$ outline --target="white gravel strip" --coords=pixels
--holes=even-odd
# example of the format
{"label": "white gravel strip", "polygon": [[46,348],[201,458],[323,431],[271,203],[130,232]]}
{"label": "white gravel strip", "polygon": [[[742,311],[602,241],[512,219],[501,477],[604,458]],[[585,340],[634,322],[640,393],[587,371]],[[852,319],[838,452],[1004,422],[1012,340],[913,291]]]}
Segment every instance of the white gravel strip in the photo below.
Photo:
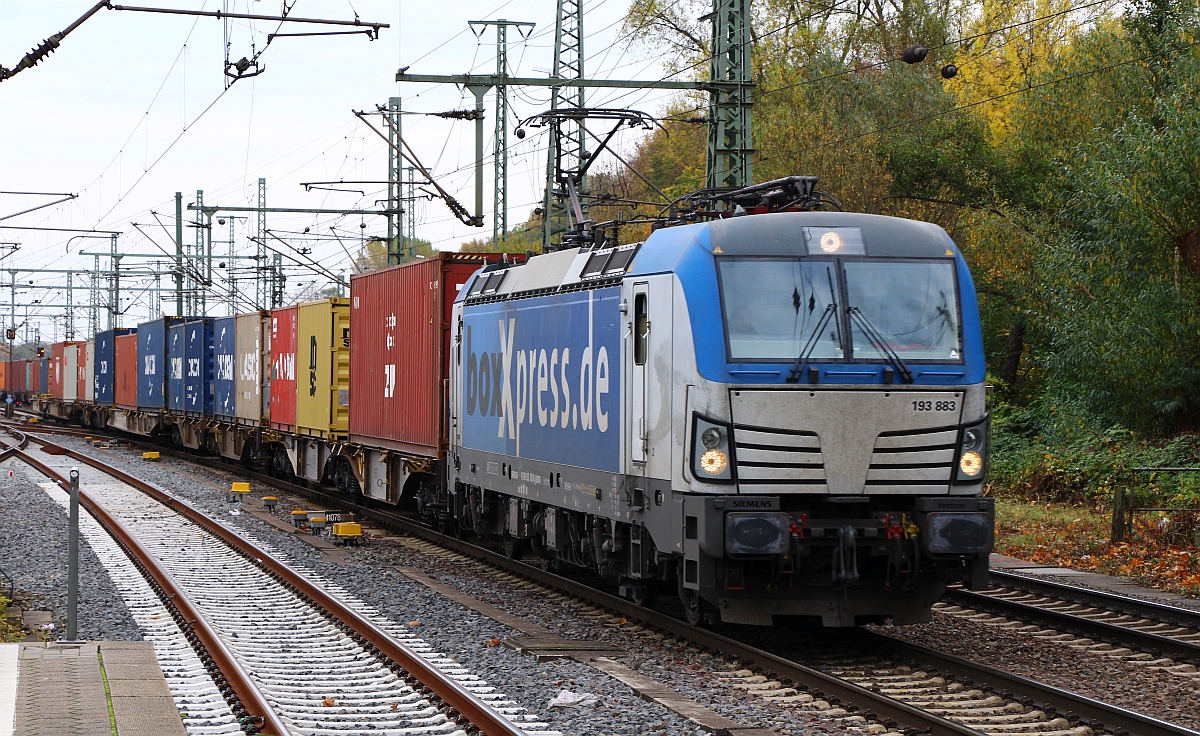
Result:
{"label": "white gravel strip", "polygon": [[[460,733],[458,727],[413,690],[384,664],[363,650],[339,629],[281,585],[207,533],[134,489],[110,480],[99,471],[82,466],[81,484],[128,528],[137,532],[142,542],[179,583],[218,630],[260,688],[298,734],[380,734],[403,733]],[[530,733],[556,734],[478,677],[356,600],[357,608],[394,636]]]}
{"label": "white gravel strip", "polygon": [[[210,676],[167,610],[138,570],[103,528],[87,512],[80,512],[80,539],[95,552],[147,641],[151,642],[176,706],[184,716],[183,723],[188,733],[197,736],[242,733],[236,719]],[[39,486],[63,510],[69,509],[69,495],[55,484],[47,482]]]}

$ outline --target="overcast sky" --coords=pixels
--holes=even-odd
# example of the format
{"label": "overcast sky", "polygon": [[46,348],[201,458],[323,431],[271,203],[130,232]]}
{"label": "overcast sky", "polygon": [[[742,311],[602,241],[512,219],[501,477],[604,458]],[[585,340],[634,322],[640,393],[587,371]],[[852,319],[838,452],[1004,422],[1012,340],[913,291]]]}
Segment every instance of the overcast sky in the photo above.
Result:
{"label": "overcast sky", "polygon": [[[401,0],[296,0],[290,16],[388,23],[377,41],[362,35],[275,38],[259,59],[266,72],[225,87],[226,34],[231,61],[263,49],[268,33],[350,30],[334,27],[143,13],[103,9],[73,31],[47,59],[0,84],[0,241],[20,246],[0,246],[0,320],[9,325],[10,269],[17,269],[16,323],[24,322],[26,304],[44,342],[63,339],[62,309],[43,305],[65,303],[66,275],[35,272],[39,269],[91,269],[94,259],[79,253],[109,249],[108,235],[13,228],[20,226],[120,232],[117,249],[124,253],[174,253],[174,194],[183,192],[185,222],[196,216],[185,209],[202,189],[206,205],[255,206],[259,176],[267,179],[269,207],[377,210],[387,188],[379,183],[344,185],[347,191],[305,190],[303,182],[386,180],[386,144],[352,114],[400,96],[407,111],[432,112],[473,106],[473,95],[450,85],[396,84],[397,68],[427,74],[490,73],[495,69],[495,28],[476,38],[466,21],[501,18],[537,23],[527,42],[509,30],[510,69],[519,76],[547,76],[552,60],[555,0],[472,0],[452,2]],[[425,116],[404,117],[404,136],[443,186],[473,209],[474,124]],[[364,238],[387,232],[381,217],[272,214],[267,227],[297,248],[310,248],[321,269],[342,273]],[[644,48],[628,48],[618,40],[628,0],[595,0],[585,4],[586,72],[592,78],[658,79],[661,66]],[[94,4],[89,0],[0,3],[0,65],[11,68],[40,41],[66,28]],[[539,200],[545,165],[545,136],[534,132],[518,143],[510,125],[509,224],[522,223]],[[422,202],[415,207],[417,235],[446,250],[492,232],[491,140],[485,143],[485,228],[470,228],[458,222],[440,201]],[[280,3],[268,0],[138,0],[142,6],[279,15]],[[151,309],[153,277],[131,275],[122,279],[126,327],[145,320]],[[657,91],[595,91],[587,104],[661,111],[670,94]],[[240,214],[213,228],[214,252],[228,255],[231,223],[235,253],[249,254],[253,223]],[[513,116],[524,117],[548,108],[548,91],[531,88],[512,90]],[[288,299],[325,283],[325,278],[296,266],[289,272]],[[76,338],[86,336],[87,277],[75,277]],[[146,270],[168,266],[130,256],[121,265]],[[78,194],[75,199],[20,215],[13,214],[58,200],[54,194]],[[226,305],[209,303],[210,316],[227,314]],[[167,296],[162,313],[174,314],[174,298]],[[490,138],[493,122],[490,94],[486,129]],[[195,230],[188,228],[184,242],[194,242]],[[274,240],[291,257],[305,259]]]}

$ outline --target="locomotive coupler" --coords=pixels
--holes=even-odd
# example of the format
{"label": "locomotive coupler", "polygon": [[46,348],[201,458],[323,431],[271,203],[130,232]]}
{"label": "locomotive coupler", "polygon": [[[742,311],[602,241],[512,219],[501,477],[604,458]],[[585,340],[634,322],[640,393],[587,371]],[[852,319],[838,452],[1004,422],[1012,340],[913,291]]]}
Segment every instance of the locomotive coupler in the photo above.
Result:
{"label": "locomotive coupler", "polygon": [[860,580],[857,568],[857,551],[856,532],[852,525],[847,524],[838,529],[837,544],[833,552],[832,567],[832,580],[835,586],[847,586]]}

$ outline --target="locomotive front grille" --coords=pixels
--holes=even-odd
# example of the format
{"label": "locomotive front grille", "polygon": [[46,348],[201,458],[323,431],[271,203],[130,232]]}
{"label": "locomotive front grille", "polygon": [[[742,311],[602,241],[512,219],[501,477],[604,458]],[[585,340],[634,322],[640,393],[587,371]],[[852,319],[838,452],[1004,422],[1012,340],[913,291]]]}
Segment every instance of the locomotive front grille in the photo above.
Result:
{"label": "locomotive front grille", "polygon": [[961,391],[794,389],[734,389],[730,392],[733,426],[734,462],[739,493],[788,493],[844,495],[877,494],[945,494],[950,491],[963,406]]}
{"label": "locomotive front grille", "polygon": [[744,491],[749,486],[801,485],[808,492],[826,493],[826,479],[820,439],[816,432],[734,424],[734,434],[736,441],[736,465],[739,482]]}
{"label": "locomotive front grille", "polygon": [[951,481],[958,431],[956,427],[936,429],[895,431],[881,433],[876,440],[866,480],[866,486],[901,486],[908,490],[920,492],[944,489]]}

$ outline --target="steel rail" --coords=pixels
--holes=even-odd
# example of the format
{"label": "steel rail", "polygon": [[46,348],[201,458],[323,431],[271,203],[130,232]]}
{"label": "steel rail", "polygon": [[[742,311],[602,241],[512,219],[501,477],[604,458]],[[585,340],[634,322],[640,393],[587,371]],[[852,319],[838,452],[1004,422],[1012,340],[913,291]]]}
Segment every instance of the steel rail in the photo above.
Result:
{"label": "steel rail", "polygon": [[1200,732],[1133,711],[1115,706],[998,669],[894,638],[888,635],[872,632],[881,649],[891,651],[895,656],[920,661],[922,666],[931,665],[959,678],[966,677],[1020,699],[1025,698],[1046,705],[1042,709],[1068,718],[1072,715],[1087,721],[1089,726],[1098,731],[1107,730],[1143,736],[1200,736]]}
{"label": "steel rail", "polygon": [[993,583],[999,582],[1006,587],[1066,600],[1076,603],[1104,608],[1111,611],[1133,614],[1157,621],[1200,630],[1200,612],[1163,603],[1138,599],[1110,591],[1089,589],[1054,581],[1040,579],[1007,571],[992,569],[989,573]]}
{"label": "steel rail", "polygon": [[484,561],[616,612],[624,616],[709,649],[736,657],[786,683],[790,683],[866,717],[893,726],[937,736],[984,736],[982,732],[895,699],[706,629],[692,626],[670,615],[638,606],[630,601],[464,541],[440,534],[421,523],[394,514],[366,508],[325,492],[292,484],[260,473],[249,473],[252,478],[308,496],[319,496],[331,505],[349,509],[386,527],[423,537],[447,548]]}
{"label": "steel rail", "polygon": [[[563,591],[709,649],[734,656],[784,682],[793,684],[874,720],[936,736],[980,736],[982,732],[816,670],[654,610],[643,608],[627,600],[461,540],[443,535],[414,520],[390,512],[367,508],[328,492],[296,485],[265,474],[251,472],[249,477],[307,496],[320,498],[332,506],[349,509],[384,526],[428,539],[442,546],[489,563]],[[1200,736],[1199,732],[993,668],[875,633],[881,648],[960,678],[967,678],[1001,692],[1044,705],[1047,711],[1087,720],[1092,728],[1146,736]],[[193,455],[171,452],[192,461]]]}
{"label": "steel rail", "polygon": [[66,455],[98,469],[134,487],[200,526],[301,594],[351,630],[353,635],[368,649],[394,661],[417,683],[438,698],[461,717],[488,736],[524,736],[524,732],[476,696],[445,674],[414,650],[396,640],[360,614],[346,606],[292,569],[188,504],[153,485],[87,455],[60,446],[41,438],[34,438],[45,447],[54,447]]}
{"label": "steel rail", "polygon": [[[444,546],[559,589],[715,651],[735,656],[778,679],[798,683],[838,704],[857,704],[867,717],[912,728],[936,736],[943,734],[977,734],[982,733],[962,724],[927,713],[918,708],[711,631],[692,626],[669,615],[635,605],[629,601],[460,540],[440,534],[419,523],[384,512],[364,508],[327,493],[285,483],[266,475],[257,475],[261,481],[289,487],[300,493],[322,496],[331,503],[349,507],[384,524],[430,539]],[[1088,722],[1095,730],[1123,731],[1140,736],[1200,736],[1199,732],[990,667],[914,645],[876,633],[879,642],[900,656],[920,661],[923,666],[937,666],[947,673],[1041,704],[1056,713],[1073,715]]]}
{"label": "steel rail", "polygon": [[1101,620],[1092,619],[1081,615],[1044,608],[1036,604],[1009,600],[981,592],[951,589],[947,591],[944,600],[972,608],[1031,623],[1043,623],[1053,628],[1115,645],[1134,648],[1190,662],[1200,662],[1200,644]]}
{"label": "steel rail", "polygon": [[[213,680],[228,698],[224,685],[236,696],[237,704],[231,704],[234,714],[244,719],[259,720],[260,724],[249,724],[252,732],[285,736],[291,732],[276,713],[222,640],[167,571],[160,566],[154,556],[112,515],[81,489],[79,493],[80,502],[131,557],[160,590],[160,596],[169,607],[175,609],[181,617],[178,622],[185,635],[190,639],[194,636],[206,650],[199,653],[202,661],[209,659],[220,673]],[[71,482],[57,471],[40,460],[15,447],[11,449],[17,457],[51,479],[62,489],[69,492]]]}

